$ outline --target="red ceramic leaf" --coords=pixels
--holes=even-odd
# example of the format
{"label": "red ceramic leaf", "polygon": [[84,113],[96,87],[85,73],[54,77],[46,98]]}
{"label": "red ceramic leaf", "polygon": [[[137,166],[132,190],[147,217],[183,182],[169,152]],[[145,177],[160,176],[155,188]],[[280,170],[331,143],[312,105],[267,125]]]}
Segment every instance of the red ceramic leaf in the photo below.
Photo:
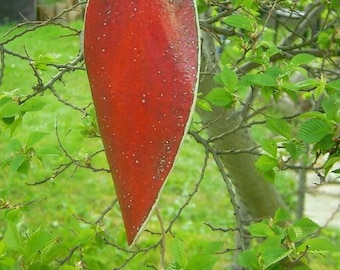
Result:
{"label": "red ceramic leaf", "polygon": [[199,44],[197,18],[193,0],[90,0],[86,11],[84,50],[86,65],[101,134],[114,182],[127,234],[128,243],[132,244],[149,215],[172,167],[185,133],[194,103],[199,62]]}

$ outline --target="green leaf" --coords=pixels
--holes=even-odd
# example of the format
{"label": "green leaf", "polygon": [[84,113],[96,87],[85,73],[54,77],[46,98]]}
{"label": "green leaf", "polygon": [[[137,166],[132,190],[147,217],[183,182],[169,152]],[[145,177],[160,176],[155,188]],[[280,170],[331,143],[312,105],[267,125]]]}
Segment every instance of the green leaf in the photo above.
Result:
{"label": "green leaf", "polygon": [[275,212],[274,220],[276,224],[283,222],[287,222],[287,221],[291,220],[291,216],[289,212],[286,209],[280,208]]}
{"label": "green leaf", "polygon": [[332,134],[327,134],[326,136],[322,138],[319,142],[315,144],[315,148],[318,149],[320,149],[322,153],[325,153],[330,151],[336,144],[334,140],[333,141],[334,135]]}
{"label": "green leaf", "polygon": [[281,119],[277,118],[269,118],[267,121],[267,127],[272,131],[279,134],[288,139],[292,138],[291,137],[291,126],[285,121]]}
{"label": "green leaf", "polygon": [[337,96],[339,95],[333,94],[335,95],[327,96],[322,100],[322,107],[324,110],[326,114],[327,119],[332,120],[338,121],[340,119],[338,119],[340,108],[340,98]]}
{"label": "green leaf", "polygon": [[340,161],[340,156],[332,156],[334,157],[329,157],[324,165],[325,175],[325,176],[329,173],[330,169],[334,166],[333,165]]}
{"label": "green leaf", "polygon": [[283,239],[286,236],[281,234],[279,235],[271,236],[266,239],[260,244],[260,248],[261,252],[262,252],[267,249],[272,248],[280,248],[282,246],[281,243]]}
{"label": "green leaf", "polygon": [[251,269],[260,269],[260,266],[258,262],[258,254],[252,249],[248,250],[246,250],[241,252],[238,257],[237,260],[238,264],[243,267]]}
{"label": "green leaf", "polygon": [[59,270],[76,270],[80,269],[73,266],[64,264],[63,266],[62,264],[62,266],[57,269]]}
{"label": "green leaf", "polygon": [[307,266],[298,266],[296,267],[295,267],[291,270],[314,270],[312,269]]}
{"label": "green leaf", "polygon": [[339,252],[339,247],[336,246],[332,244],[329,240],[322,238],[311,238],[306,241],[298,247],[298,251],[302,252],[303,251],[308,247],[308,250],[312,252],[321,252],[334,251]]}
{"label": "green leaf", "polygon": [[216,79],[222,83],[227,89],[230,93],[233,93],[235,90],[238,83],[238,75],[233,71],[228,68],[224,68],[220,74],[216,75],[217,78]]}
{"label": "green leaf", "polygon": [[0,107],[12,101],[12,97],[8,96],[1,96],[0,99]]}
{"label": "green leaf", "polygon": [[47,265],[49,264],[56,259],[64,252],[65,252],[66,248],[65,246],[61,244],[56,241],[53,241],[53,242],[42,249],[40,257],[43,264]]}
{"label": "green leaf", "polygon": [[274,170],[273,169],[271,170],[265,171],[261,171],[261,173],[262,173],[265,180],[273,184],[274,184],[274,182],[276,175]]}
{"label": "green leaf", "polygon": [[327,121],[320,119],[313,118],[308,120],[302,124],[298,131],[297,137],[303,141],[308,144],[311,144],[319,142],[324,137],[328,134],[332,132],[332,128]]}
{"label": "green leaf", "polygon": [[42,139],[48,135],[48,133],[40,132],[34,132],[29,135],[28,140],[26,146],[27,151],[29,149],[38,142]]}
{"label": "green leaf", "polygon": [[214,88],[207,94],[205,98],[213,105],[221,107],[228,107],[233,101],[233,97],[226,89],[222,88]]}
{"label": "green leaf", "polygon": [[340,168],[338,169],[336,169],[332,171],[332,172],[336,174],[340,174]]}
{"label": "green leaf", "polygon": [[253,223],[246,229],[249,231],[252,236],[259,237],[269,237],[274,236],[274,232],[273,231],[269,225],[264,223]]}
{"label": "green leaf", "polygon": [[334,30],[328,30],[326,31],[322,31],[318,34],[317,43],[319,44],[320,48],[324,50],[329,48],[330,47],[332,43],[330,37],[333,34]]}
{"label": "green leaf", "polygon": [[3,240],[0,240],[0,259],[5,252],[5,244]]}
{"label": "green leaf", "polygon": [[273,265],[279,262],[285,258],[289,256],[289,254],[291,254],[293,250],[290,250],[292,249],[287,250],[283,248],[277,247],[273,247],[275,248],[269,248],[263,251],[262,257],[264,262],[264,268],[262,269],[267,269]]}
{"label": "green leaf", "polygon": [[325,119],[325,114],[321,112],[315,111],[310,111],[305,113],[304,113],[298,116],[298,118],[304,120],[302,121],[306,121],[303,119],[313,118],[317,118],[323,120]]}
{"label": "green leaf", "polygon": [[271,102],[271,100],[273,96],[274,91],[272,87],[261,87],[260,92],[261,90],[261,95],[265,102],[267,102],[267,103]]}
{"label": "green leaf", "polygon": [[231,0],[232,5],[235,9],[241,6],[244,7],[246,7],[252,4],[253,1],[251,0]]}
{"label": "green leaf", "polygon": [[239,14],[234,14],[224,19],[224,23],[225,23],[233,27],[243,29],[248,31],[252,31],[253,29],[253,23],[254,21],[247,17]]}
{"label": "green leaf", "polygon": [[300,227],[302,230],[304,236],[308,236],[309,235],[316,232],[320,227],[317,223],[310,219],[305,217],[302,218],[296,221],[293,225],[295,227]]}
{"label": "green leaf", "polygon": [[340,91],[340,79],[338,79],[327,83],[326,88],[327,90],[336,91]]}
{"label": "green leaf", "polygon": [[309,219],[304,217],[296,221],[292,226],[288,228],[287,232],[289,237],[293,242],[297,242],[307,237],[308,237],[314,233],[320,228],[318,224],[317,224],[313,221]]}
{"label": "green leaf", "polygon": [[261,73],[259,74],[249,74],[245,76],[246,81],[250,82],[250,85],[253,85],[261,87],[267,86],[270,87],[276,87],[277,85],[276,78],[270,75]]}
{"label": "green leaf", "polygon": [[313,92],[314,98],[315,100],[319,100],[321,96],[325,93],[325,90],[326,82],[323,77],[319,80],[319,82],[317,86],[314,90]]}
{"label": "green leaf", "polygon": [[13,224],[17,224],[22,218],[22,212],[17,209],[12,209],[8,211],[7,211],[5,215],[5,219],[8,223]]}
{"label": "green leaf", "polygon": [[40,70],[46,71],[47,69],[47,65],[49,64],[58,63],[57,58],[55,55],[41,51],[37,51],[35,54],[34,63],[36,68]]}
{"label": "green leaf", "polygon": [[[266,48],[265,55],[265,56],[269,58],[274,55],[280,53],[281,51],[273,42],[269,41],[262,41],[261,44],[263,46]],[[273,67],[268,67],[268,69],[266,71],[267,74],[270,74],[275,75],[271,72],[275,71],[276,76],[280,76],[282,73],[282,69],[277,66],[271,66]]]}
{"label": "green leaf", "polygon": [[289,89],[294,91],[309,90],[317,87],[319,84],[318,80],[309,78],[308,79],[301,81],[298,82],[290,86]]}
{"label": "green leaf", "polygon": [[8,118],[16,116],[20,111],[21,110],[20,106],[16,103],[12,102],[6,104],[0,108],[0,118]]}
{"label": "green leaf", "polygon": [[302,53],[300,54],[298,54],[293,57],[290,62],[292,65],[297,66],[305,65],[315,60],[316,58],[316,57],[310,54]]}
{"label": "green leaf", "polygon": [[[1,258],[0,256],[0,269],[3,270],[15,269],[14,266],[14,265],[16,261],[14,258],[10,257],[6,257],[2,256]],[[2,266],[6,266],[6,268],[1,268]],[[10,268],[7,268],[8,267]]]}
{"label": "green leaf", "polygon": [[178,270],[178,269],[176,261],[172,260],[174,261],[169,262],[171,263],[166,267],[166,270]]}
{"label": "green leaf", "polygon": [[334,9],[337,14],[340,14],[340,9],[339,2],[336,0],[331,0],[330,2],[332,9]]}
{"label": "green leaf", "polygon": [[17,172],[22,174],[27,175],[29,171],[30,166],[30,162],[27,160],[25,160],[18,169]]}
{"label": "green leaf", "polygon": [[197,107],[205,111],[213,111],[211,106],[209,102],[205,99],[203,98],[199,98],[196,103]]}
{"label": "green leaf", "polygon": [[261,155],[257,160],[255,164],[258,170],[262,172],[270,171],[271,170],[277,166],[278,162],[276,159],[271,157],[267,155]]}
{"label": "green leaf", "polygon": [[10,131],[10,136],[13,136],[14,132],[18,129],[17,128],[21,126],[22,122],[22,117],[20,114],[19,117],[16,117],[14,122],[11,124]]}
{"label": "green leaf", "polygon": [[262,145],[263,150],[270,154],[272,157],[276,158],[277,152],[277,145],[275,140],[271,139],[266,139],[261,142],[261,147]]}
{"label": "green leaf", "polygon": [[21,106],[21,111],[24,112],[38,111],[42,109],[44,107],[45,103],[38,99],[31,99],[27,101],[22,105]]}
{"label": "green leaf", "polygon": [[202,251],[202,253],[211,254],[209,255],[214,255],[216,252],[221,251],[222,247],[223,249],[224,242],[218,242],[214,241],[216,242],[210,242],[205,246],[204,247]]}
{"label": "green leaf", "polygon": [[[281,243],[281,239],[282,241],[287,235],[286,231],[286,227],[287,221],[281,221],[281,225],[278,221],[277,223],[274,219],[275,225],[272,226],[272,229],[275,235],[279,240],[279,244]],[[272,236],[271,238],[273,238]]]}
{"label": "green leaf", "polygon": [[8,145],[8,147],[9,151],[14,152],[20,152],[22,150],[22,146],[19,140],[15,139],[14,139],[10,141]]}
{"label": "green leaf", "polygon": [[304,235],[303,230],[301,227],[294,226],[290,226],[289,228],[288,226],[287,233],[289,238],[292,242],[296,242],[302,239]]}
{"label": "green leaf", "polygon": [[91,238],[95,236],[95,230],[92,228],[85,228],[80,231],[76,238],[76,242],[79,246],[79,244],[84,244]]}
{"label": "green leaf", "polygon": [[53,236],[48,232],[39,228],[31,234],[28,238],[26,242],[25,249],[25,257],[28,261],[33,262],[32,259],[45,247],[49,244],[50,244],[53,238]]}
{"label": "green leaf", "polygon": [[188,263],[186,267],[185,266],[185,270],[211,270],[217,261],[219,257],[207,254],[198,254],[193,256],[188,259]]}
{"label": "green leaf", "polygon": [[3,240],[7,249],[22,253],[23,251],[23,243],[17,227],[17,224],[21,218],[21,212],[17,210],[11,210],[6,213],[5,218],[7,222],[7,227],[4,235]]}
{"label": "green leaf", "polygon": [[43,265],[39,262],[35,263],[31,265],[29,265],[28,270],[51,270],[51,268],[45,265]]}
{"label": "green leaf", "polygon": [[276,77],[280,77],[283,73],[282,69],[280,67],[276,66],[270,66],[272,67],[268,67],[265,72],[265,74],[269,75],[270,76],[275,78]]}
{"label": "green leaf", "polygon": [[297,143],[293,142],[289,142],[287,143],[283,143],[284,148],[286,149],[288,153],[291,157],[292,159],[297,160],[301,155],[305,154],[307,150],[306,145],[302,144],[298,142]]}
{"label": "green leaf", "polygon": [[20,155],[16,156],[11,160],[10,165],[10,169],[15,172],[18,172],[20,167],[23,165],[26,160],[27,157],[23,155]]}
{"label": "green leaf", "polygon": [[173,243],[171,247],[173,257],[176,262],[180,267],[180,269],[182,268],[184,269],[187,263],[187,260],[185,256],[183,245],[182,241],[177,238],[175,238]]}
{"label": "green leaf", "polygon": [[15,120],[15,119],[14,115],[13,117],[3,118],[2,119],[3,122],[7,125],[12,125]]}

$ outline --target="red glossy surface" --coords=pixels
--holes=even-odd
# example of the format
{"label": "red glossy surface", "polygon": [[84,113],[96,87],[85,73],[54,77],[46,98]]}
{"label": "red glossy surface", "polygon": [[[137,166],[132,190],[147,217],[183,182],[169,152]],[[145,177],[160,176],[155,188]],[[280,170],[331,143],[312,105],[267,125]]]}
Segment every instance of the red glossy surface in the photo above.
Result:
{"label": "red glossy surface", "polygon": [[195,96],[198,67],[198,31],[193,0],[90,0],[87,9],[85,25],[84,51],[87,70],[102,137],[113,178],[127,233],[128,244],[132,243],[148,217],[158,197],[160,191],[172,167],[187,126]]}

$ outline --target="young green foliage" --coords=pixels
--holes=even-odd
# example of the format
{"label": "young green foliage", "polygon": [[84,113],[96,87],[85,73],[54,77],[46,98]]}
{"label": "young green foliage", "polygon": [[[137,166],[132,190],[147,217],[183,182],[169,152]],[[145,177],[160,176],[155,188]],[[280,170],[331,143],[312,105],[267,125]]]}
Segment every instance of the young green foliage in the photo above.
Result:
{"label": "young green foliage", "polygon": [[332,252],[340,252],[329,240],[327,240],[317,235],[321,227],[309,218],[304,217],[292,223],[288,212],[282,209],[278,209],[274,217],[258,222],[251,224],[247,229],[251,237],[262,239],[258,244],[240,253],[238,257],[238,262],[240,266],[245,267],[251,270],[278,269],[284,269],[280,266],[285,265],[290,269],[309,269],[307,257],[309,253]]}
{"label": "young green foliage", "polygon": [[212,242],[205,246],[200,254],[198,254],[188,257],[185,252],[183,242],[175,237],[172,246],[172,251],[173,259],[165,270],[211,270],[214,266],[218,260],[216,253],[222,249],[223,243],[221,242]]}

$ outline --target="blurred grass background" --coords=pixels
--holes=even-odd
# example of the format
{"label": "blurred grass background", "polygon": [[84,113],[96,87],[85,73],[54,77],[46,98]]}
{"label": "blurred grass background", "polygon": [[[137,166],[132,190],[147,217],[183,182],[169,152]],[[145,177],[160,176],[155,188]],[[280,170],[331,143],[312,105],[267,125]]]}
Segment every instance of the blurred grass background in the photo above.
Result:
{"label": "blurred grass background", "polygon": [[[26,185],[40,180],[52,174],[54,168],[67,160],[61,155],[48,157],[41,162],[37,161],[33,163],[27,176],[12,172],[8,167],[0,171],[0,189],[4,190],[11,204],[16,204],[34,201],[24,209],[24,227],[29,228],[43,227],[53,231],[67,242],[72,240],[75,231],[90,226],[81,220],[94,221],[111,202],[115,196],[112,180],[108,173],[93,173],[84,169],[70,170],[53,180],[41,185],[33,186]],[[29,133],[36,131],[46,132],[50,134],[38,144],[40,148],[45,145],[59,147],[55,132],[56,120],[59,134],[64,147],[74,157],[82,156],[103,148],[99,138],[83,138],[80,128],[83,115],[59,102],[48,90],[40,98],[46,104],[42,111],[29,113],[24,116],[22,127],[11,137],[9,131],[2,126],[0,132],[0,160],[4,159],[10,154],[7,148],[8,143],[15,138],[24,143]],[[212,163],[210,161],[203,182],[193,200],[175,224],[173,231],[179,238],[184,239],[186,248],[194,255],[207,243],[221,240],[222,235],[213,231],[202,223],[206,222],[217,227],[229,227],[234,225],[233,215],[225,187]],[[163,191],[159,204],[166,225],[173,217],[192,191],[200,177],[204,158],[204,150],[187,136],[168,182]],[[30,56],[42,51],[53,54],[57,58],[59,63],[67,63],[79,53],[79,43],[78,36],[73,35],[69,29],[58,26],[47,26],[27,34],[23,38],[19,38],[6,46],[6,48],[25,55],[25,49]],[[36,80],[28,63],[6,54],[5,75],[0,89],[1,93],[14,91],[16,95],[23,95],[32,93]],[[85,71],[75,71],[65,75],[62,82],[56,83],[56,89],[61,96],[71,103],[80,107],[84,107],[91,103],[90,90]],[[118,206],[116,206],[105,219],[105,224],[112,235],[119,237],[123,234],[123,225]],[[125,260],[123,253],[108,247],[103,250],[102,259],[109,269]],[[141,266],[148,262],[154,264],[159,258],[158,250],[149,257],[143,257],[140,261],[136,260],[136,265]],[[152,237],[147,233],[143,233],[140,240],[146,245],[157,242],[158,236]],[[157,216],[153,214],[147,228],[159,231]],[[101,154],[95,162],[98,167],[107,167],[105,156]],[[41,74],[46,83],[56,71],[51,68]],[[12,27],[3,25],[0,29],[0,38],[4,39],[3,35]],[[82,29],[82,21],[71,23],[72,28]],[[234,249],[233,236],[231,232],[229,247]],[[4,231],[4,223],[0,221],[0,233]],[[231,256],[227,260],[221,260],[222,264],[229,263]],[[113,258],[112,253],[118,253],[119,256]],[[18,32],[13,31],[10,36]]]}

